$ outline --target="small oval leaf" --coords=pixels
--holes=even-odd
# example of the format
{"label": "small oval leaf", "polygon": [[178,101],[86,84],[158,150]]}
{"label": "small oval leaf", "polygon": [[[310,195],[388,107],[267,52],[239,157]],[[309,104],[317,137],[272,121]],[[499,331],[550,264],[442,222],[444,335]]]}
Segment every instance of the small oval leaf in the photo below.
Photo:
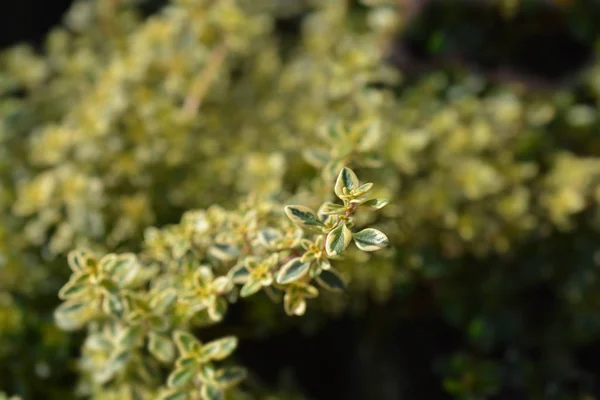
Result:
{"label": "small oval leaf", "polygon": [[306,207],[302,206],[286,206],[284,210],[286,214],[291,221],[297,225],[301,227],[320,227],[324,225],[319,219],[317,215],[310,209]]}
{"label": "small oval leaf", "polygon": [[59,292],[58,297],[63,300],[85,296],[88,292],[89,287],[88,282],[89,275],[85,274],[81,274],[79,275],[75,275],[63,286]]}
{"label": "small oval leaf", "polygon": [[378,250],[389,245],[389,241],[386,235],[380,231],[376,229],[372,228],[368,228],[354,234],[353,237],[356,244],[359,249],[367,252],[374,251]]}
{"label": "small oval leaf", "polygon": [[178,368],[169,375],[167,382],[168,387],[173,388],[179,388],[185,386],[189,382],[190,382],[193,377],[195,372],[195,368]]}
{"label": "small oval leaf", "polygon": [[353,190],[357,189],[359,185],[359,181],[355,173],[351,169],[344,167],[340,172],[337,178],[335,185],[335,193],[339,198],[344,199],[349,197],[348,194]]}
{"label": "small oval leaf", "polygon": [[341,215],[345,213],[346,209],[344,205],[332,203],[330,202],[326,202],[321,206],[319,210],[319,214],[328,215]]}
{"label": "small oval leaf", "polygon": [[205,383],[202,387],[201,392],[201,396],[203,400],[223,400],[224,398],[224,393],[220,389],[213,385],[207,384]]}
{"label": "small oval leaf", "polygon": [[219,386],[223,388],[227,388],[238,384],[246,378],[247,373],[245,368],[239,367],[233,366],[235,367],[228,367],[217,370],[213,378],[214,382]]}
{"label": "small oval leaf", "polygon": [[230,270],[229,275],[233,283],[240,284],[246,283],[248,279],[250,272],[246,267],[245,265],[241,264],[237,266]]}
{"label": "small oval leaf", "polygon": [[317,283],[326,289],[332,291],[336,292],[340,292],[346,289],[346,286],[344,282],[337,272],[330,268],[331,269],[321,271],[321,273],[316,279]]}
{"label": "small oval leaf", "polygon": [[389,204],[389,200],[383,199],[372,199],[365,202],[360,206],[365,207],[366,207],[372,210],[378,210],[384,207],[388,204]]}
{"label": "small oval leaf", "polygon": [[295,281],[303,277],[308,271],[310,266],[310,262],[302,262],[300,258],[295,258],[284,264],[278,274],[277,279],[278,284],[287,284]]}
{"label": "small oval leaf", "polygon": [[187,400],[188,396],[187,391],[183,390],[173,390],[175,391],[170,391],[163,394],[160,398],[162,400]]}
{"label": "small oval leaf", "polygon": [[248,297],[258,292],[262,287],[262,283],[259,281],[250,280],[244,284],[240,291],[240,296],[243,297]]}
{"label": "small oval leaf", "polygon": [[212,341],[204,345],[202,349],[200,357],[204,360],[222,360],[228,357],[236,348],[238,343],[238,339],[233,336],[228,336],[223,338]]}
{"label": "small oval leaf", "polygon": [[195,338],[192,334],[184,331],[175,331],[173,335],[175,343],[181,355],[185,355],[198,350],[201,348],[201,344],[199,340]]}
{"label": "small oval leaf", "polygon": [[327,235],[326,242],[326,251],[329,256],[337,256],[341,254],[346,248],[349,244],[351,240],[352,236],[352,232],[347,228],[346,224],[341,223]]}
{"label": "small oval leaf", "polygon": [[173,344],[169,338],[165,336],[157,334],[154,332],[150,332],[149,336],[148,349],[152,355],[160,361],[164,363],[168,363],[174,358],[175,354],[175,349]]}

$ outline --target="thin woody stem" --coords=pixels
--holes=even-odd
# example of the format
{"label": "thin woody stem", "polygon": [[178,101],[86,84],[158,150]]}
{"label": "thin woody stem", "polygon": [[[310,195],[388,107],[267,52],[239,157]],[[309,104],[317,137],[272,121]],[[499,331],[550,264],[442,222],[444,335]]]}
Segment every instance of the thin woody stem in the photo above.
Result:
{"label": "thin woody stem", "polygon": [[192,87],[184,103],[182,111],[184,116],[189,117],[193,117],[198,111],[212,83],[216,77],[219,69],[224,61],[226,53],[226,48],[225,44],[221,44],[212,51],[207,62],[206,66],[192,84]]}

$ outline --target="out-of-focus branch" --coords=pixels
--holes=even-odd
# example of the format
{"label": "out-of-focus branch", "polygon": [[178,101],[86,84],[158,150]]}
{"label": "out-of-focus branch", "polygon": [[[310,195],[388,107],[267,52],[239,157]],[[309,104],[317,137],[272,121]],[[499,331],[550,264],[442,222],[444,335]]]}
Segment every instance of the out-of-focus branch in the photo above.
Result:
{"label": "out-of-focus branch", "polygon": [[215,78],[225,58],[227,52],[225,44],[222,44],[214,49],[211,53],[205,67],[194,81],[188,95],[185,100],[182,111],[184,117],[190,118],[196,115],[207,92]]}

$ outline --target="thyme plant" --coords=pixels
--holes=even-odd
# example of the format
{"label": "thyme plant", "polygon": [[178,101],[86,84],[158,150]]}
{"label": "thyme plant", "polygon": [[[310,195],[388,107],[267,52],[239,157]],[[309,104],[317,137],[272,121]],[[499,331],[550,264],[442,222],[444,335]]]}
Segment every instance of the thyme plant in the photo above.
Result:
{"label": "thyme plant", "polygon": [[361,251],[372,252],[389,245],[388,237],[377,229],[367,228],[353,232],[355,213],[383,208],[389,201],[364,196],[374,187],[372,183],[361,184],[352,169],[343,167],[335,183],[335,194],[343,203],[324,202],[317,212],[301,205],[286,206],[284,213],[277,204],[255,199],[230,212],[218,206],[186,213],[180,224],[146,231],[145,249],[139,254],[107,254],[100,257],[78,249],[68,254],[72,276],[58,294],[64,301],[56,311],[56,321],[63,329],[89,328],[82,350],[82,368],[89,374],[91,386],[127,394],[132,398],[157,397],[153,390],[160,381],[159,364],[167,364],[171,370],[166,385],[170,390],[161,395],[164,400],[202,399],[209,400],[224,398],[223,391],[241,382],[246,370],[237,366],[221,366],[221,362],[235,350],[238,338],[229,335],[203,344],[194,335],[192,329],[222,321],[229,303],[265,291],[276,303],[282,300],[286,314],[300,316],[305,313],[307,301],[319,296],[319,290],[342,291],[345,286],[344,280],[332,265],[331,260],[342,258],[352,240]]}
{"label": "thyme plant", "polygon": [[[244,340],[272,334],[283,326],[317,327],[336,316],[356,317],[376,309],[373,319],[360,320],[361,350],[368,356],[411,365],[391,375],[412,377],[411,351],[417,352],[438,386],[458,399],[487,398],[513,389],[528,398],[584,398],[594,391],[594,372],[583,356],[600,336],[598,257],[600,157],[599,118],[600,66],[594,61],[577,76],[576,82],[549,92],[514,83],[496,83],[475,72],[440,69],[421,74],[396,69],[389,60],[397,56],[397,41],[410,22],[410,10],[398,0],[170,0],[77,0],[40,49],[20,44],[0,54],[0,389],[24,399],[62,400],[86,396],[92,400],[231,398],[293,398],[292,390],[257,384],[238,358]],[[365,382],[336,390],[364,398],[382,398],[389,374],[382,363],[360,368]],[[403,340],[383,335],[407,327],[424,316],[441,324],[444,335],[419,348],[420,337]],[[236,307],[243,307],[246,337],[228,321]],[[426,355],[443,341],[452,342],[437,355]],[[381,354],[378,341],[399,352]],[[343,349],[352,355],[360,344]]]}

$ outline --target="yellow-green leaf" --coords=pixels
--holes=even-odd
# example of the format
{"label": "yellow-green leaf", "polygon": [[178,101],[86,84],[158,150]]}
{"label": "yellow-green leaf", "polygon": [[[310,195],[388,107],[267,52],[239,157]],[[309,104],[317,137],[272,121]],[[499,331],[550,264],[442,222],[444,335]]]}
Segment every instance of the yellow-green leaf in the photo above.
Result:
{"label": "yellow-green leaf", "polygon": [[261,230],[260,230],[258,234],[258,238],[260,243],[264,246],[269,247],[277,240],[282,238],[282,233],[277,230],[273,228],[265,228]]}
{"label": "yellow-green leaf", "polygon": [[236,349],[238,342],[237,338],[233,336],[228,336],[223,338],[209,342],[203,346],[200,357],[204,360],[222,360],[229,356],[232,352]]}
{"label": "yellow-green leaf", "polygon": [[349,244],[351,240],[352,236],[352,232],[347,228],[346,224],[342,222],[334,229],[327,235],[325,247],[326,251],[329,256],[337,256],[341,254],[346,248]]}
{"label": "yellow-green leaf", "polygon": [[339,198],[344,199],[348,198],[351,191],[357,189],[359,186],[359,181],[355,173],[351,169],[344,167],[339,174],[335,184],[335,193]]}
{"label": "yellow-green leaf", "polygon": [[167,382],[168,387],[173,388],[179,388],[184,386],[191,381],[194,376],[195,372],[195,368],[178,368],[169,375]]}
{"label": "yellow-green leaf", "polygon": [[346,209],[344,205],[327,202],[320,207],[319,212],[320,214],[327,215],[341,215],[345,213]]}
{"label": "yellow-green leaf", "polygon": [[78,273],[86,271],[87,265],[88,255],[85,251],[79,250],[72,250],[68,255],[68,263],[73,272]]}
{"label": "yellow-green leaf", "polygon": [[157,295],[153,300],[151,304],[153,310],[158,313],[162,313],[166,311],[177,299],[177,293],[175,289],[169,288],[162,292]]}
{"label": "yellow-green leaf", "polygon": [[202,387],[201,390],[201,396],[203,400],[223,400],[224,398],[224,393],[218,388],[210,384],[205,383]]}
{"label": "yellow-green leaf", "polygon": [[233,366],[235,367],[227,367],[217,370],[213,377],[213,381],[219,386],[223,388],[227,388],[238,384],[246,378],[247,373],[245,368],[239,367]]}
{"label": "yellow-green leaf", "polygon": [[89,309],[89,303],[79,300],[74,300],[72,301],[68,301],[60,305],[56,310],[54,315],[57,325],[63,329],[70,330],[78,329],[87,322]]}
{"label": "yellow-green leaf", "polygon": [[378,210],[384,207],[388,204],[389,204],[389,200],[381,199],[372,199],[367,201],[362,204],[362,207],[366,207],[373,210]]}
{"label": "yellow-green leaf", "polygon": [[358,248],[364,251],[375,251],[380,249],[389,245],[389,241],[386,235],[380,231],[376,229],[372,228],[368,228],[354,234],[353,238]]}
{"label": "yellow-green leaf", "polygon": [[310,266],[310,262],[302,262],[301,258],[294,258],[281,267],[277,277],[277,282],[280,284],[287,284],[295,281],[303,277],[308,271]]}
{"label": "yellow-green leaf", "polygon": [[115,316],[120,318],[124,312],[124,305],[119,296],[117,295],[111,294],[105,296],[102,304],[102,308],[104,313],[111,316]]}
{"label": "yellow-green leaf", "polygon": [[176,367],[179,368],[187,368],[198,365],[198,362],[196,356],[187,356],[185,357],[179,358],[176,362]]}
{"label": "yellow-green leaf", "polygon": [[305,161],[315,168],[322,168],[330,161],[330,157],[328,152],[324,150],[318,149],[308,149],[310,150],[305,150],[302,154]]}
{"label": "yellow-green leaf", "polygon": [[245,283],[242,287],[240,291],[240,296],[243,297],[248,297],[258,292],[262,288],[262,284],[260,281],[250,280],[249,281]]}
{"label": "yellow-green leaf", "polygon": [[286,313],[291,316],[295,315],[300,316],[304,314],[306,309],[306,301],[301,296],[288,292],[284,297],[284,309]]}
{"label": "yellow-green leaf", "polygon": [[215,244],[210,247],[208,251],[210,255],[219,260],[225,262],[231,261],[236,259],[240,255],[240,251],[236,246],[228,244]]}
{"label": "yellow-green leaf", "polygon": [[228,304],[226,300],[222,297],[218,297],[208,305],[208,314],[211,320],[217,322],[221,321],[224,317],[227,310]]}
{"label": "yellow-green leaf", "polygon": [[182,390],[175,390],[173,391],[169,391],[165,393],[161,396],[161,400],[187,400],[188,398],[188,391]]}
{"label": "yellow-green leaf", "polygon": [[201,347],[201,342],[197,339],[191,334],[187,332],[183,331],[175,331],[173,335],[175,343],[181,355],[185,355],[194,352],[199,351]]}
{"label": "yellow-green leaf", "polygon": [[345,290],[346,286],[344,282],[337,272],[331,269],[321,271],[320,275],[316,279],[317,283],[326,289],[331,291],[338,292]]}
{"label": "yellow-green leaf", "polygon": [[313,211],[307,207],[301,206],[286,206],[284,210],[289,219],[297,225],[301,227],[311,228],[312,227],[320,227],[324,225],[319,219],[317,215]]}
{"label": "yellow-green leaf", "polygon": [[230,269],[229,275],[232,281],[237,284],[241,284],[245,283],[248,279],[250,272],[246,267],[245,265],[241,264],[234,267],[231,271]]}
{"label": "yellow-green leaf", "polygon": [[170,362],[174,358],[175,354],[175,349],[173,344],[169,338],[163,335],[157,334],[154,332],[150,332],[149,336],[148,349],[150,353],[160,361],[166,363]]}
{"label": "yellow-green leaf", "polygon": [[366,183],[360,186],[356,189],[352,191],[352,195],[356,197],[362,196],[364,194],[371,190],[373,186],[373,183]]}
{"label": "yellow-green leaf", "polygon": [[63,286],[59,292],[58,297],[63,300],[67,299],[72,298],[82,297],[89,293],[89,288],[90,288],[88,280],[90,275],[86,274],[78,274],[80,275],[75,275]]}

